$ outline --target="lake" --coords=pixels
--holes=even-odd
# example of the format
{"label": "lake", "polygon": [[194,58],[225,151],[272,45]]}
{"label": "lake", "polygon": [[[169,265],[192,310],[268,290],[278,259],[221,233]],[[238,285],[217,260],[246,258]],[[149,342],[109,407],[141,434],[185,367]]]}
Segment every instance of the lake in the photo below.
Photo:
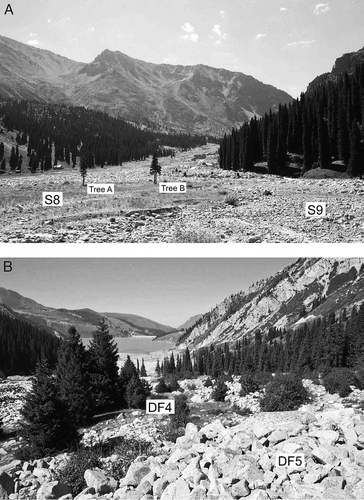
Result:
{"label": "lake", "polygon": [[[153,342],[154,337],[138,336],[133,337],[123,338],[116,338],[114,339],[117,345],[120,354],[145,354],[166,349],[168,350],[174,348],[174,343],[161,341]],[[83,338],[82,340],[85,346],[88,347],[91,338]]]}

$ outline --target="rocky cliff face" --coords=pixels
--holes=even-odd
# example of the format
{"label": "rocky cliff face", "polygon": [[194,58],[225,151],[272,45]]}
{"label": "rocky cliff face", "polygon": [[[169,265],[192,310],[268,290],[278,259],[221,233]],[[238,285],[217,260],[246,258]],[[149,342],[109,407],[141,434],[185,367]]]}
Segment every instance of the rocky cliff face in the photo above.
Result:
{"label": "rocky cliff face", "polygon": [[315,78],[308,86],[307,91],[309,92],[313,90],[318,86],[326,81],[334,79],[342,73],[346,71],[346,72],[351,73],[354,69],[356,65],[364,62],[364,47],[356,52],[347,53],[342,55],[341,57],[337,58],[331,72],[325,73]]}
{"label": "rocky cliff face", "polygon": [[255,115],[260,116],[271,109],[276,109],[279,103],[286,103],[292,100],[291,96],[284,92],[244,74],[201,65],[193,66],[174,66],[166,64],[153,64],[134,59],[120,52],[104,51],[90,64],[79,63],[43,50],[34,48],[7,38],[0,36],[0,95],[5,97],[34,99],[45,102],[53,102],[80,105],[108,112],[140,124],[157,126],[169,130],[219,134],[241,124]]}
{"label": "rocky cliff face", "polygon": [[[320,315],[325,316],[331,312],[336,312],[345,307],[349,310],[356,304],[361,303],[364,299],[364,259],[300,259],[290,266],[268,279],[259,282],[251,286],[248,290],[232,296],[226,299],[209,313],[205,314],[202,321],[192,329],[191,333],[180,342],[179,347],[199,348],[214,343],[233,342],[245,337],[251,337],[258,330],[264,333],[271,327],[292,329],[304,321],[309,321]],[[301,312],[304,306],[307,314],[301,319]],[[316,304],[324,298],[320,305]]]}

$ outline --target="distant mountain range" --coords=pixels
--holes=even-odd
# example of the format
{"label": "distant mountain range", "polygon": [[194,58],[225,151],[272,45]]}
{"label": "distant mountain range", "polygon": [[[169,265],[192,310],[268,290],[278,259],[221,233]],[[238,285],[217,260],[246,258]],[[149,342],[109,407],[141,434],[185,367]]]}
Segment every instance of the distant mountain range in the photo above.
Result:
{"label": "distant mountain range", "polygon": [[44,306],[29,298],[24,297],[16,292],[0,287],[0,305],[2,312],[9,314],[16,318],[23,319],[38,327],[51,333],[55,333],[62,337],[66,336],[70,326],[74,325],[82,337],[86,338],[91,336],[102,317],[104,317],[109,327],[109,331],[116,337],[128,337],[137,335],[158,336],[177,330],[173,328],[142,317],[130,314],[106,313],[99,313],[89,309],[68,310],[62,308],[58,309]]}
{"label": "distant mountain range", "polygon": [[242,73],[213,68],[205,65],[187,66],[149,63],[132,58],[120,52],[104,51],[88,64],[73,61],[46,50],[38,49],[0,35],[0,96],[18,99],[31,99],[43,102],[62,103],[82,106],[108,112],[140,125],[145,125],[164,130],[205,133],[219,135],[235,126],[239,126],[253,116],[261,116],[271,108],[275,111],[279,104],[292,101],[292,97],[285,92]]}
{"label": "distant mountain range", "polygon": [[231,296],[218,305],[210,312],[204,315],[202,319],[182,336],[179,342],[179,348],[188,347],[192,349],[228,342],[232,343],[245,338],[251,339],[258,330],[264,334],[272,327],[289,330],[293,330],[305,322],[310,322],[319,317],[323,317],[346,308],[349,315],[353,306],[364,302],[364,258],[342,259],[319,259],[300,259],[293,264],[271,277],[257,282],[247,290]]}
{"label": "distant mountain range", "polygon": [[307,91],[309,92],[315,89],[319,85],[329,80],[333,80],[345,71],[349,73],[353,72],[356,65],[359,64],[364,63],[364,47],[356,52],[346,53],[337,58],[331,72],[328,72],[318,76],[308,85]]}

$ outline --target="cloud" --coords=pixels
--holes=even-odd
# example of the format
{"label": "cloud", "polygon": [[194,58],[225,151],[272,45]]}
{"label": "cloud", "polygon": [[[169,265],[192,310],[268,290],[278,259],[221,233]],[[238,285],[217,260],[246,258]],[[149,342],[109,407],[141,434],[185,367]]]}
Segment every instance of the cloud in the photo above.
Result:
{"label": "cloud", "polygon": [[224,39],[225,41],[228,37],[229,36],[225,33],[223,33],[220,27],[220,25],[216,24],[212,29],[212,30],[218,37]]}
{"label": "cloud", "polygon": [[194,33],[194,27],[188,22],[181,26],[181,29],[187,33],[185,35],[181,35],[181,39],[188,41],[197,42],[199,38],[198,34]]}
{"label": "cloud", "polygon": [[29,35],[31,37],[38,37],[38,34],[30,32]]}
{"label": "cloud", "polygon": [[182,30],[187,32],[189,33],[193,33],[194,31],[194,27],[188,22],[185,23],[185,24],[181,26]]}
{"label": "cloud", "polygon": [[289,10],[287,8],[283,7],[281,7],[280,10],[281,11],[283,12]]}
{"label": "cloud", "polygon": [[51,19],[50,17],[47,21],[47,23],[51,23]]}
{"label": "cloud", "polygon": [[226,11],[222,10],[220,12],[221,17],[223,17],[224,18],[226,14]]}
{"label": "cloud", "polygon": [[327,4],[319,3],[321,4],[316,4],[313,13],[316,15],[324,14],[328,12],[330,8],[328,2]]}
{"label": "cloud", "polygon": [[95,28],[94,27],[90,27],[90,29],[89,27],[87,31],[90,32],[94,32],[95,30]]}
{"label": "cloud", "polygon": [[262,38],[266,37],[266,34],[257,34],[255,37],[257,40]]}
{"label": "cloud", "polygon": [[296,42],[292,42],[287,45],[289,47],[306,47],[316,42],[314,41],[316,40],[312,40],[308,41],[304,41]]}
{"label": "cloud", "polygon": [[35,46],[39,45],[40,42],[37,40],[29,40],[27,43],[28,45]]}
{"label": "cloud", "polygon": [[192,33],[190,34],[182,35],[181,37],[183,40],[197,42],[199,38],[199,37],[196,33]]}

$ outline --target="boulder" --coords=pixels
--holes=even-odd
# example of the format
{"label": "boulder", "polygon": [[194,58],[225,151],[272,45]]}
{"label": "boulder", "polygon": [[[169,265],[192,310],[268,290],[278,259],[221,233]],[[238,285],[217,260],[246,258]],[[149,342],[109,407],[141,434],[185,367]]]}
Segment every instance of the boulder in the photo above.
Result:
{"label": "boulder", "polygon": [[72,494],[72,490],[69,486],[62,483],[58,481],[53,481],[51,482],[44,482],[40,487],[37,492],[37,497],[36,495],[37,500],[59,499],[61,497],[70,494]]}
{"label": "boulder", "polygon": [[84,478],[86,483],[88,487],[95,489],[96,493],[102,494],[109,493],[111,490],[108,479],[103,472],[96,470],[87,469],[84,474]]}
{"label": "boulder", "polygon": [[321,447],[316,447],[312,449],[312,455],[316,460],[317,461],[322,464],[329,464],[336,465],[338,461],[333,453],[326,448],[327,447],[319,446]]}
{"label": "boulder", "polygon": [[173,483],[168,485],[161,495],[160,500],[186,500],[190,493],[190,489],[187,483],[184,479],[181,478]]}
{"label": "boulder", "polygon": [[148,461],[140,462],[135,463],[135,462],[131,464],[126,475],[124,479],[124,484],[128,486],[133,486],[137,487],[141,482],[144,477],[151,471]]}
{"label": "boulder", "polygon": [[6,472],[2,472],[1,474],[0,472],[0,498],[1,498],[5,497],[5,493],[7,495],[14,493],[14,482],[12,478]]}
{"label": "boulder", "polygon": [[231,492],[233,496],[238,498],[243,497],[250,495],[250,489],[247,480],[240,480],[231,487]]}

